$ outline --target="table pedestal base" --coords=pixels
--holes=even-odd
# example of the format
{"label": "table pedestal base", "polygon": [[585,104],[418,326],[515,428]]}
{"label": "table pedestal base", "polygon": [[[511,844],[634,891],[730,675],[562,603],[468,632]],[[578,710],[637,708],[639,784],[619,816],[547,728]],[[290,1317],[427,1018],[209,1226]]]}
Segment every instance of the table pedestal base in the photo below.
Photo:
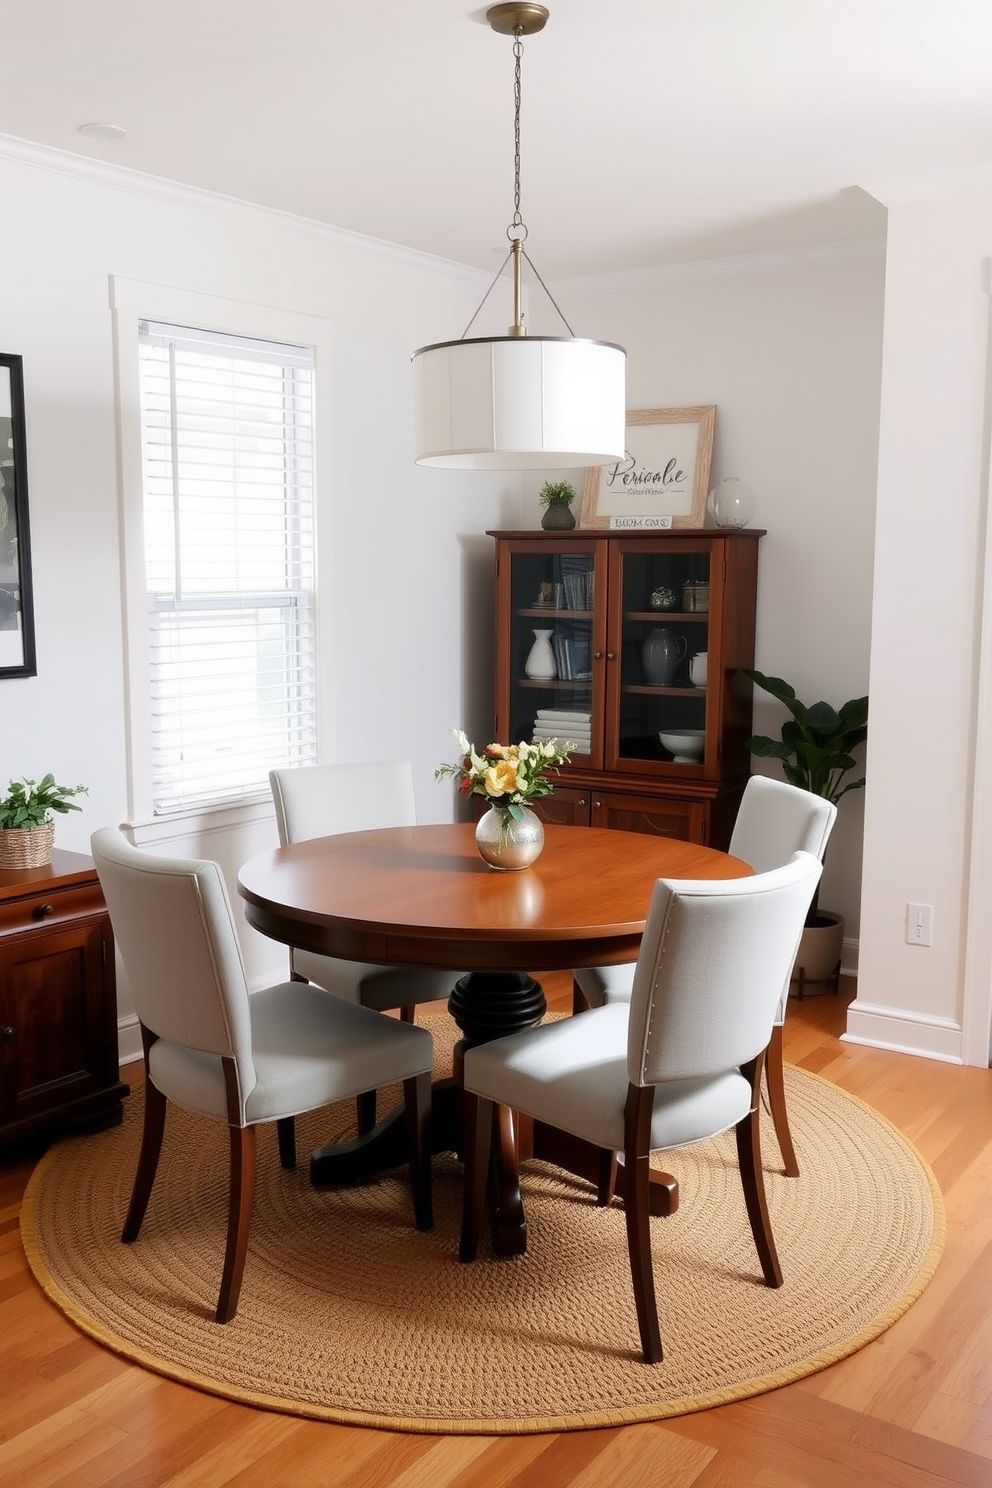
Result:
{"label": "table pedestal base", "polygon": [[[538,1025],[547,1009],[542,987],[523,972],[472,972],[458,980],[449,1000],[449,1011],[465,1037],[454,1049],[453,1078],[434,1083],[432,1091],[432,1152],[460,1151],[459,1092],[462,1060],[465,1048]],[[490,1183],[492,1249],[496,1255],[522,1255],[526,1250],[526,1221],[519,1186],[519,1162],[531,1157],[547,1161],[596,1185],[601,1167],[601,1151],[592,1144],[499,1105],[495,1108]],[[407,1131],[402,1106],[389,1114],[369,1132],[350,1141],[316,1149],[311,1155],[310,1180],[319,1189],[353,1185],[407,1162]],[[678,1183],[671,1175],[651,1170],[650,1213],[668,1216],[678,1208]],[[619,1165],[617,1194],[623,1194],[623,1166]]]}

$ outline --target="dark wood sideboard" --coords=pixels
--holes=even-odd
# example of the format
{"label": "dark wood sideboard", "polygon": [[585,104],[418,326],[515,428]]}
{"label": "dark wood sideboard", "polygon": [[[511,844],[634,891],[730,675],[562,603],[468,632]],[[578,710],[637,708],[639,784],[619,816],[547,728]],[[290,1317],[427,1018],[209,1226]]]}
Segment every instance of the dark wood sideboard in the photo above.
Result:
{"label": "dark wood sideboard", "polygon": [[84,854],[55,850],[52,863],[40,868],[0,871],[0,1145],[50,1129],[78,1127],[97,1129],[120,1123],[123,1099],[130,1088],[119,1079],[115,949],[109,917],[93,861]]}

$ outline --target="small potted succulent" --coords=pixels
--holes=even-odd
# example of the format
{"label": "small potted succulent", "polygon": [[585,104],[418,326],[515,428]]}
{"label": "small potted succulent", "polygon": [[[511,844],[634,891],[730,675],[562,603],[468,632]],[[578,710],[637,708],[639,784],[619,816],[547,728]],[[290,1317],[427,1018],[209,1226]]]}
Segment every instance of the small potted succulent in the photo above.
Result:
{"label": "small potted succulent", "polygon": [[544,530],[565,530],[574,528],[576,524],[575,517],[571,509],[571,504],[576,498],[576,490],[570,481],[566,480],[546,481],[539,492],[539,502],[545,509],[541,525]]}
{"label": "small potted succulent", "polygon": [[50,772],[39,782],[29,779],[10,781],[7,793],[0,800],[0,869],[16,869],[42,867],[51,861],[54,841],[54,813],[64,814],[82,809],[69,798],[89,790],[85,785],[70,787],[57,785]]}
{"label": "small potted succulent", "polygon": [[[851,751],[866,739],[868,730],[868,696],[849,700],[838,710],[823,701],[808,706],[799,701],[793,687],[781,678],[771,677],[752,669],[743,669],[744,674],[786,707],[790,715],[782,724],[779,741],[765,736],[753,736],[746,743],[755,756],[780,759],[787,781],[837,804],[846,793],[864,788],[866,778],[846,779],[857,763]],[[843,944],[844,922],[839,914],[819,908],[817,891],[811,903],[796,964],[804,970],[804,981],[835,983]]]}

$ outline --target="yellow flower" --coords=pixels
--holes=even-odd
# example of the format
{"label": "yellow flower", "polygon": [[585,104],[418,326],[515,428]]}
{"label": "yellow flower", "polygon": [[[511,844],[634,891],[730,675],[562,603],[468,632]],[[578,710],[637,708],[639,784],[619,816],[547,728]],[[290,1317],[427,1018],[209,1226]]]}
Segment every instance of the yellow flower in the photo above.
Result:
{"label": "yellow flower", "polygon": [[489,767],[485,774],[485,786],[487,794],[493,797],[511,793],[516,789],[517,781],[517,773],[515,764],[511,760],[501,759]]}

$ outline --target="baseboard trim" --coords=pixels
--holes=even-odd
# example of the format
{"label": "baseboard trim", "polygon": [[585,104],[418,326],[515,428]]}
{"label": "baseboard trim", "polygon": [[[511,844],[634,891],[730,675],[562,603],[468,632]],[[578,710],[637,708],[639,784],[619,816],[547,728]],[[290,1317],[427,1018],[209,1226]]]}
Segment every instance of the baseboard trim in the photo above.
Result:
{"label": "baseboard trim", "polygon": [[118,1020],[118,1042],[119,1064],[123,1065],[143,1059],[143,1052],[140,1025],[137,1015],[132,1013],[123,1017]]}
{"label": "baseboard trim", "polygon": [[962,1040],[963,1034],[961,1026],[952,1020],[919,1016],[900,1010],[867,1003],[856,998],[848,1010],[847,1031],[841,1035],[841,1041],[957,1064],[963,1064]]}

